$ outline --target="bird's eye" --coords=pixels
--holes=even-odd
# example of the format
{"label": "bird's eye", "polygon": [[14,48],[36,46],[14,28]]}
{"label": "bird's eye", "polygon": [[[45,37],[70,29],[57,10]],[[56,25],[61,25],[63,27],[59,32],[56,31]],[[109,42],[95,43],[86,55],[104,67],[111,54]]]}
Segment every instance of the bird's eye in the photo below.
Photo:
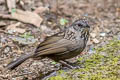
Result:
{"label": "bird's eye", "polygon": [[79,26],[83,26],[81,24],[77,24]]}

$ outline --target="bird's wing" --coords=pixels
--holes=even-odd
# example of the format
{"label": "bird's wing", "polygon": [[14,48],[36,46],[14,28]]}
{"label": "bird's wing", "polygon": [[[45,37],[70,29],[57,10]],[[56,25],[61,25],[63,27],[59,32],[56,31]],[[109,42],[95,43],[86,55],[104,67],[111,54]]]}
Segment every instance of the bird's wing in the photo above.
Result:
{"label": "bird's wing", "polygon": [[49,38],[46,40],[46,41],[39,45],[39,46],[36,50],[35,54],[37,54],[37,56],[46,55],[53,54],[62,53],[67,51],[68,53],[69,49],[67,49],[71,46],[74,46],[75,42],[74,44],[74,41],[72,41],[65,39],[64,38],[59,36],[60,37],[56,37],[54,36]]}
{"label": "bird's wing", "polygon": [[54,43],[63,38],[62,36],[57,37],[59,36],[52,36],[47,38],[46,39],[46,40],[40,44],[39,43],[38,48],[42,47],[46,45]]}

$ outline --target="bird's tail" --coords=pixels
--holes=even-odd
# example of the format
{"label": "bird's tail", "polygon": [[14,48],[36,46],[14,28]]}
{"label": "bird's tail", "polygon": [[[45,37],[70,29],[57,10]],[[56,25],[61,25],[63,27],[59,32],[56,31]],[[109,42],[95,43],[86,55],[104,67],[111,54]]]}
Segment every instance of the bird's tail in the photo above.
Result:
{"label": "bird's tail", "polygon": [[13,61],[6,66],[6,69],[12,70],[19,66],[21,64],[32,56],[31,54],[28,54],[24,55],[18,58],[17,60]]}

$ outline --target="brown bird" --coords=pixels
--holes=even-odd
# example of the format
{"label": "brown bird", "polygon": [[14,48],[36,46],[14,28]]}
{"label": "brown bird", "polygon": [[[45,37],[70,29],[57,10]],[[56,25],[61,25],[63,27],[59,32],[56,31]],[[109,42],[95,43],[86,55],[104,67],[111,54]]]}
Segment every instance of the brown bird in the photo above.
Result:
{"label": "brown bird", "polygon": [[46,40],[37,46],[36,50],[32,53],[20,56],[17,60],[13,61],[5,67],[8,69],[12,70],[18,66],[26,60],[30,58],[46,57],[48,57],[56,61],[59,61],[71,58],[76,56],[82,52],[86,46],[87,40],[88,42],[90,27],[87,21],[88,20],[82,19],[78,19],[80,20],[77,20],[72,24],[64,30],[62,32],[58,32],[60,33],[54,35],[47,38],[46,39]]}

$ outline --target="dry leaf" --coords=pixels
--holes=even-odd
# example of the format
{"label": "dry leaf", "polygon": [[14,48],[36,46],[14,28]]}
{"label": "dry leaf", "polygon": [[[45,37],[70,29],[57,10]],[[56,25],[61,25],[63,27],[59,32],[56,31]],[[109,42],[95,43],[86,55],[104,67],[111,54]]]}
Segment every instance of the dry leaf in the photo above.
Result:
{"label": "dry leaf", "polygon": [[40,25],[43,20],[39,15],[33,12],[28,11],[24,11],[17,9],[15,13],[12,14],[12,17],[17,20],[19,21],[23,21],[21,22],[32,24],[37,27],[40,27]]}
{"label": "dry leaf", "polygon": [[34,12],[36,13],[40,13],[40,14],[44,12],[49,10],[49,8],[48,7],[44,7],[40,6],[41,7],[36,8]]}
{"label": "dry leaf", "polygon": [[11,10],[14,9],[16,8],[16,0],[6,0],[8,9],[9,9],[9,12],[13,11]]}
{"label": "dry leaf", "polygon": [[17,28],[17,25],[18,27],[21,23],[19,21],[18,23],[9,25],[7,28],[8,31],[12,31],[11,30],[14,32],[23,33],[27,30],[21,28]]}
{"label": "dry leaf", "polygon": [[7,24],[5,22],[1,21],[0,22],[0,27],[6,26]]}

